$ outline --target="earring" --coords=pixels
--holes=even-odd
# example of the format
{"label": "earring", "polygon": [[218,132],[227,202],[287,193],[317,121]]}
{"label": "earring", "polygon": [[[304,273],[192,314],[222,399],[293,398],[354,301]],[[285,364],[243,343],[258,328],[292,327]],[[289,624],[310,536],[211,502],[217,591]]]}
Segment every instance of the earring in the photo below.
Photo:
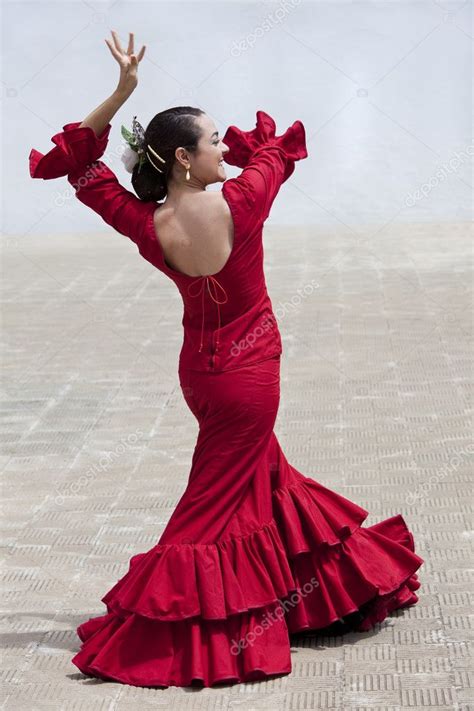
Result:
{"label": "earring", "polygon": [[187,169],[185,179],[186,177],[186,181],[189,181],[190,179],[190,173],[189,166]]}

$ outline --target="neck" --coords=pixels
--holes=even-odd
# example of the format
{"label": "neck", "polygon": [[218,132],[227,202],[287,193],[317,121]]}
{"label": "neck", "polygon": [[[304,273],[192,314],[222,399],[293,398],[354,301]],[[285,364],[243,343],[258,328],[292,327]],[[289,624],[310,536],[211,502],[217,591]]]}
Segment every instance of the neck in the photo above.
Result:
{"label": "neck", "polygon": [[176,204],[185,196],[197,193],[201,193],[206,190],[206,186],[196,179],[191,176],[189,181],[184,179],[179,181],[172,179],[168,182],[168,186],[166,200],[167,204],[171,202]]}

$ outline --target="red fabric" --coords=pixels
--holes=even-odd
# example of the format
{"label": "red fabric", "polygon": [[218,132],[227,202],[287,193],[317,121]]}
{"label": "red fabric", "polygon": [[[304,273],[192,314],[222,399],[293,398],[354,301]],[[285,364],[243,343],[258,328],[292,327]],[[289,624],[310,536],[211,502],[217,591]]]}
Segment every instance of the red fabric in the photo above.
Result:
{"label": "red fabric", "polygon": [[259,362],[282,352],[281,338],[266,285],[263,264],[262,229],[272,204],[282,184],[294,171],[295,161],[307,157],[304,125],[297,120],[280,136],[275,135],[275,121],[263,111],[257,111],[257,127],[247,132],[230,125],[223,139],[230,149],[224,156],[227,163],[243,168],[239,176],[225,181],[222,192],[232,214],[234,226],[234,242],[231,255],[223,269],[209,277],[191,277],[173,269],[167,264],[155,231],[153,216],[160,205],[154,202],[143,202],[120,184],[112,170],[99,158],[105,150],[111,127],[110,123],[98,138],[90,127],[79,127],[80,122],[65,124],[62,132],[51,137],[56,146],[45,156],[33,148],[29,154],[31,177],[48,179],[66,175],[79,201],[96,211],[112,228],[134,241],[143,257],[176,283],[183,300],[183,342],[179,360],[180,365],[197,370],[217,372]]}
{"label": "red fabric", "polygon": [[[291,672],[290,634],[312,629],[335,635],[350,630],[368,630],[395,610],[416,603],[420,583],[416,572],[424,561],[415,553],[413,537],[400,513],[368,527],[362,527],[369,511],[299,472],[286,459],[274,431],[280,400],[280,336],[266,288],[263,270],[262,226],[282,182],[293,172],[295,160],[306,157],[304,126],[298,120],[281,136],[276,138],[273,118],[258,110],[256,129],[245,132],[231,125],[223,139],[231,149],[226,161],[243,169],[239,177],[226,180],[222,190],[232,212],[235,230],[234,248],[227,264],[213,279],[189,277],[167,267],[153,228],[154,203],[143,203],[123,187],[99,159],[111,126],[100,136],[69,123],[53,139],[57,146],[47,156],[31,151],[31,176],[47,178],[67,175],[70,182],[80,183],[77,197],[137,244],[140,253],[175,282],[184,299],[184,337],[178,371],[183,397],[200,425],[187,486],[155,547],[132,556],[126,572],[101,599],[108,612],[84,622],[76,629],[83,645],[71,661],[85,674],[139,686],[183,686],[248,681]],[[220,306],[214,322],[207,311],[202,323],[204,306]],[[256,330],[264,318],[268,325]]]}

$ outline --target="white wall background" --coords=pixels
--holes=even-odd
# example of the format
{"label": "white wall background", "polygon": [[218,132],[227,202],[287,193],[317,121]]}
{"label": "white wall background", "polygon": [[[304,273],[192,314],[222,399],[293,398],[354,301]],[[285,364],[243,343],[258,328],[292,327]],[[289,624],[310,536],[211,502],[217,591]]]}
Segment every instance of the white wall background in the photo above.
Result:
{"label": "white wall background", "polygon": [[[459,1],[367,2],[284,0],[280,2],[133,2],[70,1],[66,2],[7,2],[3,4],[3,232],[12,236],[108,229],[98,216],[73,198],[58,208],[56,197],[70,188],[65,178],[50,181],[32,180],[28,171],[28,155],[32,146],[44,153],[54,146],[49,139],[67,123],[80,120],[115,89],[119,69],[104,41],[115,28],[126,46],[129,31],[135,32],[137,50],[144,42],[148,47],[140,68],[138,89],[113,120],[109,148],[122,144],[120,124],[130,126],[135,113],[144,127],[156,112],[173,105],[192,104],[209,112],[222,134],[230,123],[249,131],[255,124],[255,110],[262,109],[274,116],[279,134],[297,118],[305,123],[309,157],[300,163],[276,200],[269,223],[323,225],[353,229],[364,223],[470,220],[471,216],[472,154],[471,112],[472,108],[472,3]],[[132,189],[129,176],[119,159],[110,165],[126,188]],[[228,178],[239,170],[226,166]]]}

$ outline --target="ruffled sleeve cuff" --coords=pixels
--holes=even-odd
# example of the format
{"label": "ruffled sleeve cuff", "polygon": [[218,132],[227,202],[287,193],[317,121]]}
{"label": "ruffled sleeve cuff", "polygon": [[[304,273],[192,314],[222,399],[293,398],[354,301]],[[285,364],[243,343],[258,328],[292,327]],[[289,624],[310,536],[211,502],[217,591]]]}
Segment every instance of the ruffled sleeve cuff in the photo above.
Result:
{"label": "ruffled sleeve cuff", "polygon": [[264,111],[258,110],[256,114],[256,127],[249,131],[244,131],[233,125],[229,126],[222,140],[231,149],[223,156],[226,163],[242,168],[246,167],[250,159],[257,149],[270,145],[277,146],[283,150],[289,161],[293,162],[307,157],[305,129],[301,121],[297,120],[280,136],[275,136],[276,126],[274,119]]}
{"label": "ruffled sleeve cuff", "polygon": [[99,159],[103,154],[107,145],[111,126],[110,122],[98,137],[90,126],[80,127],[80,121],[63,125],[63,131],[54,135],[50,140],[57,145],[47,153],[43,154],[33,148],[29,155],[29,168],[31,178],[51,179],[70,174],[75,170],[79,170]]}

